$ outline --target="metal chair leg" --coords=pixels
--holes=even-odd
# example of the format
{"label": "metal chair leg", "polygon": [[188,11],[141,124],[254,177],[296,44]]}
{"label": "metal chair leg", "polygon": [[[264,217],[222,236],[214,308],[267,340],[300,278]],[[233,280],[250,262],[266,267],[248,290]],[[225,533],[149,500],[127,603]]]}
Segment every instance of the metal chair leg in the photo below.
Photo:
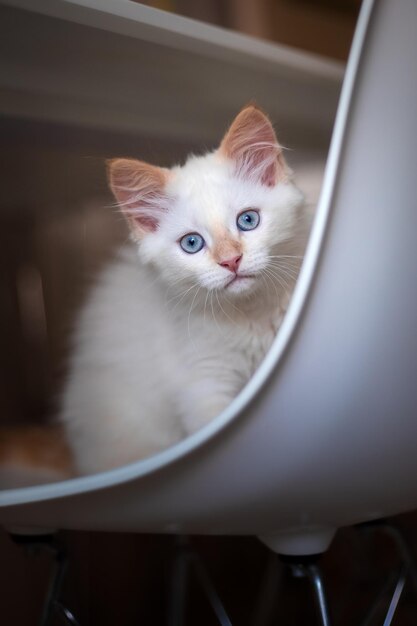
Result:
{"label": "metal chair leg", "polygon": [[60,595],[67,567],[67,558],[63,548],[57,546],[54,540],[50,540],[52,542],[46,545],[52,553],[54,557],[53,571],[51,577],[48,591],[45,599],[42,616],[40,622],[40,626],[48,626],[51,620],[53,612],[56,610],[56,604]]}
{"label": "metal chair leg", "polygon": [[54,612],[58,613],[66,623],[72,626],[79,626],[78,622],[72,613],[59,599],[67,567],[68,560],[65,548],[63,544],[57,541],[55,534],[35,535],[11,534],[11,538],[16,544],[25,548],[28,552],[33,553],[41,551],[45,551],[52,555],[54,560],[53,566],[53,570],[44,603],[41,617],[39,622],[39,626],[48,626],[51,622]]}
{"label": "metal chair leg", "polygon": [[175,538],[175,543],[169,593],[168,610],[168,626],[183,626],[185,623],[185,613],[187,586],[188,560],[188,547],[185,539],[182,535]]}
{"label": "metal chair leg", "polygon": [[407,573],[410,577],[414,589],[414,593],[417,594],[417,563],[416,558],[408,541],[402,530],[393,522],[388,520],[384,520],[379,527],[382,532],[384,532],[392,538],[399,554],[403,562],[407,569]]}
{"label": "metal chair leg", "polygon": [[417,594],[417,563],[415,557],[409,544],[401,529],[392,521],[384,519],[377,520],[357,525],[357,529],[361,532],[372,532],[379,531],[389,536],[393,541],[402,564],[399,572],[393,574],[384,585],[373,604],[368,614],[362,624],[362,626],[367,626],[372,623],[373,619],[378,612],[382,603],[394,585],[395,586],[383,624],[383,626],[390,626],[394,617],[397,608],[408,576],[411,581],[415,594]]}
{"label": "metal chair leg", "polygon": [[330,613],[325,591],[322,573],[317,563],[319,555],[297,556],[281,556],[281,560],[289,566],[292,573],[296,578],[304,577],[308,579],[311,584],[313,590],[317,613],[320,626],[331,626],[332,622],[330,617]]}
{"label": "metal chair leg", "polygon": [[266,570],[261,583],[253,614],[253,618],[252,622],[253,626],[271,626],[278,591],[282,584],[283,574],[283,568],[278,560],[278,556],[274,553],[270,551]]}
{"label": "metal chair leg", "polygon": [[197,576],[209,602],[216,616],[220,626],[233,626],[229,618],[212,582],[208,575],[208,573],[201,560],[195,552],[192,557],[193,565]]}
{"label": "metal chair leg", "polygon": [[313,587],[317,611],[321,626],[330,626],[331,623],[328,605],[324,588],[322,574],[320,569],[317,564],[312,563],[305,566],[306,575],[311,583]]}
{"label": "metal chair leg", "polygon": [[185,626],[185,615],[187,588],[187,580],[189,573],[194,572],[216,616],[220,626],[232,626],[231,622],[217,593],[205,567],[201,560],[191,547],[187,537],[183,536],[179,536],[175,538],[175,551],[172,572],[172,578],[170,588],[170,594],[168,624],[170,626]]}
{"label": "metal chair leg", "polygon": [[407,572],[405,567],[403,567],[400,573],[388,610],[387,614],[384,621],[383,626],[391,626],[392,621],[394,616],[406,581],[406,576]]}

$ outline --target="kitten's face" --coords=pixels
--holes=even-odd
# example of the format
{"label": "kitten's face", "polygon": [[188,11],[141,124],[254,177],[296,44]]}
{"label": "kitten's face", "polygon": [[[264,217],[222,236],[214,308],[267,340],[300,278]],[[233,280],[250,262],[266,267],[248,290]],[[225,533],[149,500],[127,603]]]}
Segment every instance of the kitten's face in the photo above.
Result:
{"label": "kitten's face", "polygon": [[191,293],[210,291],[236,298],[262,288],[270,289],[274,278],[274,259],[284,243],[292,238],[302,195],[288,180],[288,171],[271,125],[267,117],[255,107],[246,107],[236,118],[217,151],[202,157],[191,157],[184,166],[166,170],[136,161],[118,159],[110,163],[110,185],[130,224],[134,238],[138,241],[141,258],[157,267],[165,282],[183,292],[189,287]]}
{"label": "kitten's face", "polygon": [[186,286],[194,285],[207,290],[216,290],[219,296],[223,291],[227,297],[246,294],[270,284],[267,273],[269,266],[273,265],[271,257],[279,253],[280,244],[292,236],[300,194],[291,184],[283,184],[271,187],[237,178],[229,162],[215,154],[203,157],[191,158],[184,167],[173,169],[166,187],[166,192],[172,198],[169,210],[161,217],[158,228],[140,241],[140,253],[142,258],[158,267],[161,275],[168,284],[178,284],[178,288],[183,291]]}

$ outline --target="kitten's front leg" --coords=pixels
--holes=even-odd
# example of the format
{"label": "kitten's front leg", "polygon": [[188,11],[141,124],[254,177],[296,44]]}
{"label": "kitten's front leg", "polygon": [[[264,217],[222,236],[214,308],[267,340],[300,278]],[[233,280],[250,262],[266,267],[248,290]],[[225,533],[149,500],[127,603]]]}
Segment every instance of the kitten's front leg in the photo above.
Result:
{"label": "kitten's front leg", "polygon": [[240,385],[225,385],[216,381],[206,379],[189,385],[181,392],[180,403],[181,422],[185,430],[188,435],[198,430],[210,422],[228,406],[240,390]]}

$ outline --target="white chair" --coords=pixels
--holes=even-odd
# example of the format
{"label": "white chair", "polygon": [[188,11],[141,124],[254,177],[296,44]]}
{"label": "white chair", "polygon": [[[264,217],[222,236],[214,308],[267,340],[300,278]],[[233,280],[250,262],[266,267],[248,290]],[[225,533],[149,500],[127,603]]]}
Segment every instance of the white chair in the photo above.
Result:
{"label": "white chair", "polygon": [[417,57],[417,6],[414,0],[365,2],[357,28],[341,96],[316,219],[296,291],[282,328],[261,368],[231,406],[200,432],[155,457],[105,473],[53,484],[7,491],[0,494],[0,523],[9,527],[35,527],[148,532],[257,535],[276,552],[293,555],[319,553],[327,548],[337,528],[410,510],[417,507],[417,223],[415,146],[417,135],[417,87],[415,64]]}

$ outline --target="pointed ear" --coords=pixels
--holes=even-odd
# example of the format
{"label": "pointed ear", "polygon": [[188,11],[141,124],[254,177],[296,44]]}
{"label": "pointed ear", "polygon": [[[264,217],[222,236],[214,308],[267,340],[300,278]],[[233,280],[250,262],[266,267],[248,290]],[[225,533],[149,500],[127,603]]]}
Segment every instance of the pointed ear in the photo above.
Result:
{"label": "pointed ear", "polygon": [[114,159],[107,162],[108,168],[108,177],[109,185],[121,209],[125,216],[134,235],[140,237],[157,229],[161,216],[168,210],[169,200],[165,188],[169,175],[169,171],[143,162],[131,159]]}
{"label": "pointed ear", "polygon": [[248,105],[237,115],[222,141],[219,150],[221,154],[235,163],[236,173],[239,177],[252,179],[272,187],[278,183],[288,181],[289,171],[282,154],[282,149],[278,142],[272,125],[268,118],[260,109],[253,105]]}

